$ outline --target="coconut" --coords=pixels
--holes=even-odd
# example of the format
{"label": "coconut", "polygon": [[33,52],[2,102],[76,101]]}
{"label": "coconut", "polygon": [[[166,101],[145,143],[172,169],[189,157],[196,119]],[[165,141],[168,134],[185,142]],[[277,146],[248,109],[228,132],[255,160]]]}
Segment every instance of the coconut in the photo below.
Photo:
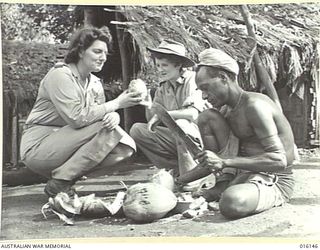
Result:
{"label": "coconut", "polygon": [[134,79],[136,80],[132,80],[129,84],[128,89],[129,92],[135,92],[139,93],[142,99],[144,100],[147,96],[147,89],[146,84],[143,80],[139,79]]}
{"label": "coconut", "polygon": [[164,169],[160,169],[157,173],[153,175],[150,179],[151,182],[161,185],[169,189],[169,190],[174,191],[175,184],[174,179],[174,178],[170,172],[169,172]]}
{"label": "coconut", "polygon": [[151,222],[155,220],[159,219],[163,217],[176,206],[177,199],[173,192],[161,185],[154,183],[138,183],[128,188],[126,196],[123,205],[123,209],[125,216],[137,222],[144,223]]}

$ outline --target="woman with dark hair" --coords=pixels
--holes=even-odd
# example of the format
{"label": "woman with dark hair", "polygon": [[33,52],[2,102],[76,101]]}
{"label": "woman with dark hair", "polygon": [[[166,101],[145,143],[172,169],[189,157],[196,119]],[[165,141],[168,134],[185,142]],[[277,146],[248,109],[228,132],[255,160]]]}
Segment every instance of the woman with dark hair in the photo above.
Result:
{"label": "woman with dark hair", "polygon": [[[148,48],[154,61],[159,74],[160,81],[160,85],[156,92],[152,102],[149,95],[150,105],[150,109],[146,109],[146,115],[148,123],[135,123],[129,132],[139,147],[150,160],[154,164],[159,168],[174,169],[181,175],[190,170],[196,166],[195,162],[182,141],[174,137],[173,133],[168,128],[161,126],[156,126],[160,121],[153,109],[153,104],[158,104],[164,107],[182,129],[201,147],[201,136],[196,121],[198,114],[205,109],[205,103],[202,99],[202,93],[197,88],[195,81],[195,72],[186,68],[194,66],[194,62],[186,56],[186,50],[183,44],[172,40],[163,40],[157,48]],[[183,188],[186,192],[198,187],[199,182],[195,183],[191,183]]]}
{"label": "woman with dark hair", "polygon": [[49,197],[53,197],[60,192],[65,192],[72,196],[74,192],[72,187],[78,179],[85,175],[102,173],[107,167],[115,164],[131,156],[135,150],[135,144],[132,138],[119,126],[120,118],[116,110],[133,106],[140,103],[141,99],[138,94],[125,91],[113,100],[106,102],[101,81],[91,72],[100,72],[107,58],[111,40],[111,36],[108,30],[93,28],[83,28],[76,33],[70,43],[69,49],[64,62],[58,63],[50,70],[40,83],[37,99],[27,119],[21,142],[21,158],[29,169],[49,179],[44,190]]}

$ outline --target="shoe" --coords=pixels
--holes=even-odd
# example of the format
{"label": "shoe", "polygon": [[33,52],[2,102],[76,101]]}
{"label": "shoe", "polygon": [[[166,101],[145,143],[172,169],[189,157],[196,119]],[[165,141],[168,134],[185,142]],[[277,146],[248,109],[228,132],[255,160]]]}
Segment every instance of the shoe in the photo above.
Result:
{"label": "shoe", "polygon": [[75,191],[72,187],[72,185],[75,183],[72,181],[56,179],[50,179],[47,183],[44,189],[44,191],[48,197],[50,197],[54,198],[58,193],[63,192],[67,194],[68,194],[69,197],[74,197],[75,193]]}

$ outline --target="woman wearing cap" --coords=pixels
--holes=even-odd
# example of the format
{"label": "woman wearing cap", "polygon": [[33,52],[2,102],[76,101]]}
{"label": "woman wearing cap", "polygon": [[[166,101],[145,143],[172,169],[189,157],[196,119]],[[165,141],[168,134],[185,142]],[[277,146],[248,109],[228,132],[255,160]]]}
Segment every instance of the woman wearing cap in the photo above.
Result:
{"label": "woman wearing cap", "polygon": [[86,28],[77,32],[70,44],[64,63],[58,63],[49,71],[40,84],[37,99],[31,112],[26,122],[26,128],[22,137],[21,146],[21,157],[25,164],[33,171],[49,179],[45,188],[45,193],[52,198],[61,191],[73,195],[72,185],[81,177],[96,170],[103,170],[107,167],[131,156],[135,149],[135,144],[132,138],[119,127],[119,116],[115,111],[121,108],[129,107],[139,103],[142,99],[136,97],[137,93],[124,92],[116,99],[106,102],[101,81],[91,72],[99,72],[105,63],[110,45],[111,36],[108,30],[92,28]]}
{"label": "woman wearing cap", "polygon": [[150,105],[149,109],[146,109],[146,116],[149,124],[141,123],[135,123],[131,129],[130,133],[137,145],[151,161],[155,165],[160,168],[168,168],[178,170],[180,175],[194,167],[195,163],[183,143],[173,136],[172,131],[165,127],[161,126],[157,126],[160,122],[153,109],[153,104],[159,104],[164,107],[175,120],[180,127],[197,143],[201,146],[201,138],[198,127],[195,122],[199,113],[203,111],[205,107],[205,103],[201,98],[202,93],[197,89],[195,81],[195,72],[185,69],[194,65],[194,62],[186,56],[186,50],[183,44],[170,40],[165,40],[156,48],[146,48],[150,51],[159,74],[160,86],[156,91],[153,101]]}

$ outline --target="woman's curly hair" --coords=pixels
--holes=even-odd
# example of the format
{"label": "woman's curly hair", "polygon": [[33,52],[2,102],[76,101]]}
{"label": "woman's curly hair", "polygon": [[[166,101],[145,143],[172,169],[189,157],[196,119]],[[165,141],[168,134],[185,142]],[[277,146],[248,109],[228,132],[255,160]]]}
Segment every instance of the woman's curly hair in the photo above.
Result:
{"label": "woman's curly hair", "polygon": [[105,27],[99,28],[90,27],[88,28],[83,28],[77,31],[73,36],[71,40],[69,45],[68,52],[64,59],[65,63],[77,63],[79,60],[79,52],[84,51],[92,45],[94,41],[98,40],[102,41],[106,43],[109,51],[111,51],[112,47],[112,37],[108,28],[104,26]]}

